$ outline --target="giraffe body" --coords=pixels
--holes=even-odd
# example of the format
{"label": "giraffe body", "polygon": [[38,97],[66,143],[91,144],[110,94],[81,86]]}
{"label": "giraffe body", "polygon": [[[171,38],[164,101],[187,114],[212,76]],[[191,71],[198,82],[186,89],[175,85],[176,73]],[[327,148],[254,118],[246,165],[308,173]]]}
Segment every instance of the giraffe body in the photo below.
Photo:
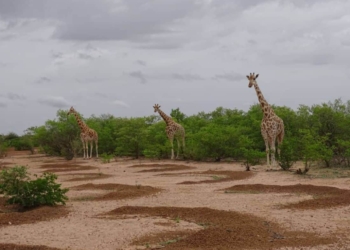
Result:
{"label": "giraffe body", "polygon": [[[282,119],[276,115],[272,108],[265,99],[256,81],[259,75],[259,74],[255,75],[250,73],[247,77],[249,81],[248,88],[254,87],[256,91],[261,108],[263,112],[263,117],[261,125],[261,133],[265,143],[267,158],[267,168],[270,168],[270,162],[273,168],[276,164],[275,158],[276,144],[276,139],[278,146],[282,144],[284,136],[284,124]],[[280,154],[280,150],[278,147],[277,153]],[[270,159],[270,154],[271,156],[271,162]]]}
{"label": "giraffe body", "polygon": [[[96,153],[96,158],[98,158],[98,135],[96,131],[90,128],[80,119],[78,114],[73,107],[71,107],[67,115],[72,114],[74,115],[81,130],[80,138],[82,142],[84,155],[83,158],[85,159],[89,159],[92,157],[93,143],[95,143]],[[90,157],[89,154],[89,143],[90,145]]]}
{"label": "giraffe body", "polygon": [[171,117],[166,115],[161,109],[160,111],[160,105],[156,104],[154,107],[154,112],[158,112],[165,122],[166,124],[166,133],[171,145],[171,159],[174,159],[174,151],[173,142],[175,138],[177,141],[178,147],[176,159],[178,158],[181,145],[182,142],[182,144],[183,150],[185,146],[185,131],[182,125],[179,124],[174,121]]}

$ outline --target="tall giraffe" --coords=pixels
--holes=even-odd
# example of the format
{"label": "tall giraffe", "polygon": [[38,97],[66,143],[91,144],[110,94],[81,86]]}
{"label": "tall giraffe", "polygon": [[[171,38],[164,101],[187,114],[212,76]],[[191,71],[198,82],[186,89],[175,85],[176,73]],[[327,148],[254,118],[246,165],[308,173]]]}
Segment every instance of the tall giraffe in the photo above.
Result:
{"label": "tall giraffe", "polygon": [[178,146],[177,154],[176,159],[178,158],[180,149],[180,138],[182,141],[182,145],[184,150],[185,144],[185,132],[184,127],[174,121],[171,117],[166,115],[161,109],[160,111],[160,105],[156,104],[152,107],[154,108],[154,112],[158,112],[165,122],[166,124],[166,133],[168,138],[169,138],[171,145],[171,159],[174,159],[174,155],[173,142],[174,138],[177,140]]}
{"label": "tall giraffe", "polygon": [[[80,136],[83,146],[84,155],[83,159],[89,159],[92,157],[93,143],[94,142],[95,142],[96,152],[96,158],[98,158],[98,135],[96,131],[90,128],[80,119],[78,114],[73,107],[71,107],[67,114],[68,115],[72,114],[74,115],[79,126],[81,130],[81,132]],[[90,158],[89,155],[89,148],[88,146],[90,142]]]}
{"label": "tall giraffe", "polygon": [[[271,153],[271,164],[273,168],[275,165],[275,145],[276,139],[279,146],[282,142],[284,137],[284,124],[282,119],[276,115],[272,108],[265,99],[256,81],[259,75],[259,74],[256,75],[251,73],[247,77],[249,81],[248,87],[250,88],[254,86],[261,108],[263,112],[263,117],[261,125],[261,133],[265,142],[267,158],[267,171],[270,166],[269,156]],[[280,150],[278,147],[277,152],[280,156]]]}

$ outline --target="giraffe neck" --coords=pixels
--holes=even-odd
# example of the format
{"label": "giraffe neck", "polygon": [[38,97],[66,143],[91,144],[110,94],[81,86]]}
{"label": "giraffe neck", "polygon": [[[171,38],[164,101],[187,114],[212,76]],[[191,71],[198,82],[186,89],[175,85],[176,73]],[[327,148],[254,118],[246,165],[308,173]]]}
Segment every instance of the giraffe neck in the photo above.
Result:
{"label": "giraffe neck", "polygon": [[172,118],[168,116],[162,111],[159,109],[158,108],[158,112],[163,119],[166,123],[168,126],[170,122],[171,120],[172,122]]}
{"label": "giraffe neck", "polygon": [[255,83],[254,85],[254,89],[255,88],[258,99],[259,102],[264,115],[264,116],[268,116],[271,111],[271,108],[267,101],[265,99],[257,83]]}
{"label": "giraffe neck", "polygon": [[81,131],[85,131],[87,126],[79,117],[77,113],[73,113],[79,126],[81,130]]}

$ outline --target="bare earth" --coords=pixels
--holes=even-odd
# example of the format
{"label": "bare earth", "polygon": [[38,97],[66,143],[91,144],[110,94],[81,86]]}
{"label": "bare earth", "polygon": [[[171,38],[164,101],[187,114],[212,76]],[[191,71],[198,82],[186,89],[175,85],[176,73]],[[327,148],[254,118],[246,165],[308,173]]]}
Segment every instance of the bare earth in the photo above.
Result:
{"label": "bare earth", "polygon": [[13,152],[0,161],[0,170],[18,165],[27,165],[31,174],[40,174],[47,171],[56,173],[59,177],[58,182],[71,189],[68,193],[69,200],[66,206],[44,207],[19,213],[16,207],[4,205],[4,198],[0,197],[0,249],[69,249],[73,250],[112,249],[226,249],[350,249],[350,178],[314,178],[302,177],[286,171],[274,171],[266,172],[264,166],[255,166],[249,173],[238,163],[204,163],[180,161],[160,161],[117,159],[105,164],[100,159],[67,161],[63,159],[22,152]]}

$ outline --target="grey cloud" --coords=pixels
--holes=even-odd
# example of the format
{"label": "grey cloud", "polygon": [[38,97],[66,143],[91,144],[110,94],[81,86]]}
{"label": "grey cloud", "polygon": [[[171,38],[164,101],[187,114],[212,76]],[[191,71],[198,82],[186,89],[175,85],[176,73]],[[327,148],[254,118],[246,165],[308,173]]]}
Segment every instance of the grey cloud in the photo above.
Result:
{"label": "grey cloud", "polygon": [[213,78],[213,79],[218,80],[237,81],[244,79],[244,76],[240,74],[234,73],[230,73],[232,74],[216,74]]}
{"label": "grey cloud", "polygon": [[146,66],[146,62],[142,60],[137,60],[136,63],[143,66]]}
{"label": "grey cloud", "polygon": [[171,32],[166,26],[177,20],[183,18],[196,9],[196,0],[169,0],[143,1],[135,0],[113,1],[78,0],[76,1],[63,0],[59,1],[47,0],[28,0],[4,1],[0,1],[0,15],[4,18],[12,19],[15,18],[33,18],[58,20],[60,23],[55,32],[54,37],[65,40],[138,40],[153,34],[167,33]]}
{"label": "grey cloud", "polygon": [[154,50],[152,49],[163,50],[170,50],[177,49],[182,47],[181,42],[177,42],[177,43],[170,39],[170,41],[160,41],[148,43],[140,45],[138,47],[143,49],[147,49]]}
{"label": "grey cloud", "polygon": [[65,108],[71,106],[71,104],[63,97],[58,96],[58,97],[53,96],[49,96],[38,100],[39,103],[43,104],[56,108]]}
{"label": "grey cloud", "polygon": [[26,100],[26,97],[25,96],[10,92],[10,93],[7,94],[6,97],[11,100]]}
{"label": "grey cloud", "polygon": [[0,108],[4,108],[8,106],[7,105],[5,102],[0,101]]}
{"label": "grey cloud", "polygon": [[293,55],[283,56],[279,58],[279,62],[286,64],[300,64],[319,65],[324,65],[331,64],[333,60],[334,56],[335,55],[329,54],[321,54],[315,53],[309,54],[311,53],[306,53],[302,55]]}
{"label": "grey cloud", "polygon": [[9,65],[6,63],[0,62],[0,67],[5,67]]}
{"label": "grey cloud", "polygon": [[3,41],[10,40],[11,40],[17,37],[16,36],[15,34],[5,34],[0,36],[0,40],[5,40]]}
{"label": "grey cloud", "polygon": [[39,84],[43,84],[51,82],[51,79],[47,77],[40,77],[35,83]]}
{"label": "grey cloud", "polygon": [[142,84],[143,82],[143,84],[147,82],[145,75],[140,71],[136,71],[128,73],[129,76],[135,78],[139,79]]}
{"label": "grey cloud", "polygon": [[177,80],[189,81],[198,80],[204,80],[204,78],[198,75],[192,74],[183,74],[175,73],[174,75],[173,73],[171,77]]}
{"label": "grey cloud", "polygon": [[102,98],[104,99],[109,97],[109,96],[103,93],[97,92],[96,92],[93,94],[97,97]]}

